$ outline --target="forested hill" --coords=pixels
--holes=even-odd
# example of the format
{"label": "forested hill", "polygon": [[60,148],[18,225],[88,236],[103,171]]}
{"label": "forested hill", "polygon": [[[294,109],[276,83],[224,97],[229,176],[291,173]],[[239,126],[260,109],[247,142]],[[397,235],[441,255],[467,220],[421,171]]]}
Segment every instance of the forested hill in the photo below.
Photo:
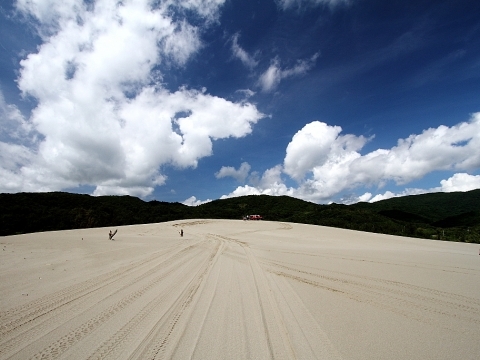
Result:
{"label": "forested hill", "polygon": [[254,195],[213,201],[196,207],[190,207],[182,204],[154,201],[146,202],[132,196],[102,196],[98,197],[60,192],[44,193],[32,193],[0,194],[0,236],[31,232],[150,223],[196,218],[240,219],[246,214],[260,214],[266,220],[294,222],[337,227],[356,230],[398,235],[455,241],[480,242],[480,189],[467,192],[437,193],[394,198],[374,203],[360,203],[349,206],[336,204],[320,205],[285,196]]}
{"label": "forested hill", "polygon": [[373,203],[358,203],[350,206],[360,209],[368,209],[377,212],[382,212],[397,211],[415,215],[425,218],[430,222],[439,222],[447,218],[461,215],[466,213],[480,211],[480,189],[467,192],[441,193],[432,193],[420,195],[415,195],[393,198]]}

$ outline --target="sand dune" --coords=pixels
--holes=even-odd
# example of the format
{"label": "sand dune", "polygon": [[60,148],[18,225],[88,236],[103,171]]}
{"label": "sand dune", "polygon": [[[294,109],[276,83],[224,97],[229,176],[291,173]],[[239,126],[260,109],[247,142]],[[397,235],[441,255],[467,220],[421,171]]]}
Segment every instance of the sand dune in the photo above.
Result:
{"label": "sand dune", "polygon": [[113,241],[108,240],[108,229],[90,229],[0,237],[0,359],[366,359],[478,359],[480,352],[480,258],[478,245],[465,244],[404,238],[305,225],[261,221],[190,220],[156,224],[120,227]]}

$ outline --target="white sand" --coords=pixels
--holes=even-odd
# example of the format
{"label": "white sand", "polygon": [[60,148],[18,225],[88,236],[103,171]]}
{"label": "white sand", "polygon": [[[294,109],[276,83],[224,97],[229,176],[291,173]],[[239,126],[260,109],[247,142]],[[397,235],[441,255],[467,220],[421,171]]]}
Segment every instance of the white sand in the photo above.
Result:
{"label": "white sand", "polygon": [[[0,359],[11,359],[278,359],[480,359],[480,266],[479,245],[413,239],[305,225],[261,221],[189,220],[157,224],[120,227],[114,241],[108,241],[108,229],[92,229],[32,234],[0,238]],[[179,234],[181,228],[186,233],[182,239]]]}

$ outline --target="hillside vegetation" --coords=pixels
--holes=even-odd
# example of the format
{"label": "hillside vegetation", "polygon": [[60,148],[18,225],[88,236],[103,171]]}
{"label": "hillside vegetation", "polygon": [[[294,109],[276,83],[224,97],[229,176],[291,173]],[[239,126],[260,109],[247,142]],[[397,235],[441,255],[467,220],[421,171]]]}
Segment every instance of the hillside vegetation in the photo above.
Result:
{"label": "hillside vegetation", "polygon": [[104,196],[98,197],[60,192],[38,193],[0,194],[0,236],[33,232],[98,227],[103,227],[162,222],[174,220],[197,218],[242,219],[246,214],[261,214],[265,220],[304,223],[395,235],[454,241],[473,242],[480,243],[480,189],[467,192],[437,193],[394,198],[374,203],[360,203],[349,206],[336,204],[320,205],[285,196],[254,195],[213,201],[196,207],[190,207],[182,204],[154,201],[146,202],[132,196]]}

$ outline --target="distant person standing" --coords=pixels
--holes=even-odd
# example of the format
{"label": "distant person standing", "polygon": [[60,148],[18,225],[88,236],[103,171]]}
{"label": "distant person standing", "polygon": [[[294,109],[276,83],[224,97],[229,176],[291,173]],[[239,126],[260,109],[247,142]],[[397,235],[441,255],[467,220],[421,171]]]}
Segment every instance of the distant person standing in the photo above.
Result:
{"label": "distant person standing", "polygon": [[182,238],[183,236],[183,229],[181,229],[180,234]]}

